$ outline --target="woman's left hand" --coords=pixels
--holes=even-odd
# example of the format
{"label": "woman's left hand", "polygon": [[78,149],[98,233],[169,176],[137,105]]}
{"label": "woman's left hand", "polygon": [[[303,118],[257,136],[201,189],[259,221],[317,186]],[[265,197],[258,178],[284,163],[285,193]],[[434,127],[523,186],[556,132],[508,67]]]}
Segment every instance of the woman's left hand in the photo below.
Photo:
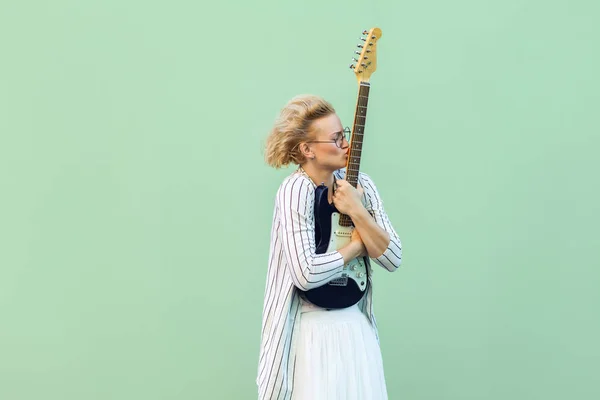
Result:
{"label": "woman's left hand", "polygon": [[361,201],[364,191],[360,184],[356,189],[349,183],[345,180],[339,179],[336,180],[337,188],[333,195],[333,202],[338,211],[342,213],[350,216],[363,207],[362,200]]}

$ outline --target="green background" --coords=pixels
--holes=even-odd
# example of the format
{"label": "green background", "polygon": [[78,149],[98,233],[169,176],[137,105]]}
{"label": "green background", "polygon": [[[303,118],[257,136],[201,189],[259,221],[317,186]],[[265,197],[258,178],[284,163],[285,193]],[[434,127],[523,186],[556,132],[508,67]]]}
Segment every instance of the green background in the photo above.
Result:
{"label": "green background", "polygon": [[600,4],[595,1],[390,1],[214,2],[72,1],[4,1],[0,7],[0,400],[190,399],[256,399],[255,381],[274,194],[289,170],[272,170],[263,161],[264,140],[280,108],[296,93],[317,93],[332,102],[345,125],[352,123],[357,91],[356,79],[348,67],[361,31],[378,25],[383,33],[378,45],[378,70],[373,74],[362,169],[375,180],[404,248],[403,267],[392,275],[379,268],[375,272],[375,303],[390,399],[600,399],[600,307],[599,206]]}

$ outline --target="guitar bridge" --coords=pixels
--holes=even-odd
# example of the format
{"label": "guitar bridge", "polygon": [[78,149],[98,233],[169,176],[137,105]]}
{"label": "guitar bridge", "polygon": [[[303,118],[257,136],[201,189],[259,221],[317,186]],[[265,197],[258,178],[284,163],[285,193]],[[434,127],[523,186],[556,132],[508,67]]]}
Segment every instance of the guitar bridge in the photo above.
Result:
{"label": "guitar bridge", "polygon": [[348,275],[346,274],[339,278],[336,278],[328,282],[328,285],[335,286],[347,286],[348,282]]}

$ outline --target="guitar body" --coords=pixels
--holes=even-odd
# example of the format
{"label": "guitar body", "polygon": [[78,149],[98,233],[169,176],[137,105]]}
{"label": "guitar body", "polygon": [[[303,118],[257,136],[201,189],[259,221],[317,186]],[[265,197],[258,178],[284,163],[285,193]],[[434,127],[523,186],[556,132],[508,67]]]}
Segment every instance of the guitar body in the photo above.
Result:
{"label": "guitar body", "polygon": [[[361,300],[365,293],[368,285],[367,268],[365,260],[361,258],[356,258],[345,264],[342,277],[333,280],[322,286],[304,292],[304,297],[310,302],[323,308],[336,309],[349,307]],[[350,242],[353,226],[346,227],[339,224],[341,214],[337,210],[334,205],[328,202],[328,189],[324,184],[316,188],[314,212],[316,253],[321,254],[334,251],[345,246]]]}

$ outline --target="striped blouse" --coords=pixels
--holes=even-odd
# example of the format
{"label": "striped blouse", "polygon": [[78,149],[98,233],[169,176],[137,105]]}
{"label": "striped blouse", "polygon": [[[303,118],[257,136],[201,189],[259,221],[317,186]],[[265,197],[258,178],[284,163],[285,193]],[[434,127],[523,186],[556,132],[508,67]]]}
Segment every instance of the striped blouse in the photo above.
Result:
{"label": "striped blouse", "polygon": [[[316,184],[302,170],[298,170],[284,179],[276,194],[272,226],[268,270],[264,298],[261,339],[257,383],[260,400],[287,400],[292,398],[294,375],[296,341],[301,316],[299,290],[308,290],[322,285],[330,280],[341,276],[344,263],[342,255],[337,251],[321,254],[316,254],[314,217],[313,213]],[[390,243],[384,253],[372,261],[389,271],[395,271],[401,264],[401,243],[384,210],[383,204],[375,185],[367,174],[360,172],[358,182],[364,188],[363,204],[376,221],[379,226],[390,234]],[[378,338],[377,327],[372,304],[372,281],[370,272],[368,290],[357,305],[371,323]],[[337,179],[343,179],[345,175],[345,168],[333,172]],[[369,257],[364,257],[369,269],[372,272]]]}

